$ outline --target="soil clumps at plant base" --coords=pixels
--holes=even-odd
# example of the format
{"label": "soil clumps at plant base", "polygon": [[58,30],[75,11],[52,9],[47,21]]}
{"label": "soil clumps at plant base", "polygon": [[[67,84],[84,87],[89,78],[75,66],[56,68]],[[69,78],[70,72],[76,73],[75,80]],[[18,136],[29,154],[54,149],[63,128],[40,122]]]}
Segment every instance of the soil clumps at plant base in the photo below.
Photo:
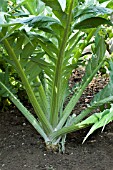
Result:
{"label": "soil clumps at plant base", "polygon": [[[101,133],[101,129],[98,130],[90,136],[86,142],[82,146],[82,141],[89,129],[90,128],[72,133],[67,136],[66,149],[65,154],[58,153],[54,153],[46,151],[43,139],[40,136],[29,123],[23,115],[14,107],[13,107],[6,111],[0,111],[0,170],[59,170],[112,170],[113,168],[113,123],[111,123],[105,127],[104,133]],[[76,107],[73,111],[76,112],[80,112],[92,98],[94,93],[95,93],[105,86],[108,80],[99,76],[93,79],[93,80],[85,91]],[[73,86],[75,77],[75,73],[79,78],[81,73],[77,71],[73,73],[70,81]]]}

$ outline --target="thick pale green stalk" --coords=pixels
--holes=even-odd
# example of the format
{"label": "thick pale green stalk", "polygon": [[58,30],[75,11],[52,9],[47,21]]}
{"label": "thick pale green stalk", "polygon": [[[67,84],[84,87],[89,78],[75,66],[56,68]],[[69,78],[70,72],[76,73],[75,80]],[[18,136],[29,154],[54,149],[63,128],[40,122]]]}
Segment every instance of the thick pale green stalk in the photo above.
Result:
{"label": "thick pale green stalk", "polygon": [[40,126],[38,122],[34,116],[28,111],[16,97],[17,96],[14,96],[4,84],[0,81],[0,86],[4,89],[5,89],[7,93],[9,98],[21,112],[27,119],[37,131],[44,139],[45,141],[49,141],[48,137],[46,135],[43,130]]}
{"label": "thick pale green stalk", "polygon": [[81,129],[88,127],[90,125],[85,125],[79,126],[79,124],[77,124],[67,127],[63,127],[63,128],[59,130],[54,132],[54,133],[50,135],[50,140],[53,140],[53,142],[56,137],[56,139],[60,136],[62,136],[69,133],[74,132]]}
{"label": "thick pale green stalk", "polygon": [[64,31],[64,33],[61,44],[58,56],[57,65],[56,63],[55,77],[53,87],[52,97],[51,110],[50,120],[53,127],[55,127],[57,125],[58,121],[59,108],[60,96],[61,87],[62,79],[62,73],[63,61],[65,53],[65,49],[69,34],[70,25],[72,17],[72,12],[73,4],[74,0],[70,0],[70,5],[69,14],[67,18],[67,22],[66,27]]}
{"label": "thick pale green stalk", "polygon": [[39,84],[40,84],[38,88],[39,93],[41,101],[43,108],[43,110],[48,120],[49,120],[49,118],[50,114],[49,116],[48,104],[47,100],[44,89],[40,80],[38,76],[36,79]]}
{"label": "thick pale green stalk", "polygon": [[78,123],[90,113],[93,109],[94,108],[88,108],[82,112],[81,113],[81,114],[77,116],[73,125],[66,127],[64,127],[60,129],[57,131],[56,131],[52,134],[51,135],[51,140],[54,140],[55,138],[59,138],[58,137],[63,135],[66,134],[70,133],[74,131],[79,130],[82,128],[88,127],[86,126],[81,126],[83,127],[79,126],[78,126],[77,122]]}
{"label": "thick pale green stalk", "polygon": [[60,121],[57,127],[56,128],[56,129],[60,129],[64,124],[66,121],[68,117],[71,113],[74,107],[78,101],[82,94],[85,89],[92,79],[102,65],[104,61],[103,59],[101,63],[100,61],[100,63],[96,68],[93,73],[87,80],[84,84],[82,84],[80,88],[79,88],[77,93],[73,95],[73,96],[66,107],[63,112],[63,116]]}
{"label": "thick pale green stalk", "polygon": [[[27,79],[23,69],[22,68],[19,61],[18,60],[15,53],[14,52],[9,43],[6,38],[5,40],[3,40],[4,45],[7,52],[14,62],[16,67],[16,69],[22,80],[23,84],[24,85],[29,98],[32,105],[39,119],[43,126],[43,127],[47,134],[51,133],[52,132],[52,128],[45,115],[40,107],[40,106],[37,100],[36,99],[36,98],[30,85]],[[0,33],[0,37],[3,38],[3,36],[1,32]]]}

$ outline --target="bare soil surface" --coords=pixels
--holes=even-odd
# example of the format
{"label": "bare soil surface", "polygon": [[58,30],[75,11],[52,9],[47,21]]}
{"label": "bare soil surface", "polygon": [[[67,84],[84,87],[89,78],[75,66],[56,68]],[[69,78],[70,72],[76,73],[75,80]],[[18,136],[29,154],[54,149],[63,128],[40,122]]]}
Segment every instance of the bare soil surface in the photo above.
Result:
{"label": "bare soil surface", "polygon": [[[20,112],[14,107],[13,107],[6,111],[0,111],[0,170],[113,170],[113,122],[106,126],[105,130],[101,134],[101,129],[97,130],[82,146],[82,141],[89,129],[79,131],[72,133],[67,136],[66,147],[66,151],[64,154],[58,153],[54,153],[46,151],[43,139],[40,136],[33,128]],[[77,105],[72,112],[78,113],[85,108],[90,101],[94,94],[98,92],[108,81],[108,79],[99,76],[93,79],[93,80],[85,91]],[[79,80],[82,73],[78,72],[73,72],[73,77],[69,80],[71,89],[77,80],[77,74]]]}

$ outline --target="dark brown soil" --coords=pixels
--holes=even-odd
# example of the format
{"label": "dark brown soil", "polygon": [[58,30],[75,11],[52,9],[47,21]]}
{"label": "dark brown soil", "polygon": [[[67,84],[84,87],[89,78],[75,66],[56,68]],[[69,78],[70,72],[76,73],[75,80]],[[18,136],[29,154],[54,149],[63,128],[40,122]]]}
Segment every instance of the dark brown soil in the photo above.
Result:
{"label": "dark brown soil", "polygon": [[[17,109],[13,107],[13,108],[8,110],[4,112],[0,110],[0,170],[113,170],[113,123],[108,124],[102,134],[101,129],[97,130],[82,146],[82,141],[88,130],[88,129],[69,134],[67,138],[66,145],[66,150],[65,154],[58,153],[54,153],[46,151],[45,146],[43,140],[37,132],[33,128]],[[106,83],[105,78],[99,78],[94,79],[94,80],[86,90],[81,98],[81,99],[77,106],[74,110],[74,112],[78,112],[82,110],[91,99],[94,93],[98,92]],[[74,81],[74,75],[71,80]]]}

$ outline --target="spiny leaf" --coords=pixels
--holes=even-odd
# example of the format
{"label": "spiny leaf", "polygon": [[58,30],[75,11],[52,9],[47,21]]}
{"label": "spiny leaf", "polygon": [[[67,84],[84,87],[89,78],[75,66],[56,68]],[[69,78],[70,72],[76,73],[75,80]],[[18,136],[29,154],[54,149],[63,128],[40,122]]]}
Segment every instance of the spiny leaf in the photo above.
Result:
{"label": "spiny leaf", "polygon": [[66,20],[67,16],[65,12],[63,12],[61,7],[58,1],[59,0],[41,0],[47,5],[45,6],[50,6],[48,7],[52,8],[53,13],[54,13],[59,20],[64,24],[66,24]]}
{"label": "spiny leaf", "polygon": [[[108,8],[101,7],[93,5],[89,5],[91,6],[86,6],[85,9],[83,5],[82,9],[77,8],[79,9],[75,8],[74,13],[74,19],[76,19],[84,16],[84,19],[88,18],[93,17],[100,16],[98,15],[111,14],[113,11],[113,10]],[[88,16],[89,14],[89,17]]]}
{"label": "spiny leaf", "polygon": [[[95,115],[95,114],[90,117],[84,121],[80,123],[82,124],[83,123],[87,124],[87,123],[91,124],[90,123],[88,119],[90,119],[91,123],[94,124],[91,128],[90,130],[84,139],[83,142],[84,143],[89,136],[96,130],[101,127],[105,126],[105,124],[107,124],[112,120],[113,120],[113,109],[107,109],[102,112]],[[94,116],[98,116],[99,117],[95,119],[95,123],[94,120]],[[110,114],[111,115],[112,115],[110,118],[111,119],[108,119]],[[112,106],[113,108],[113,105]]]}
{"label": "spiny leaf", "polygon": [[46,26],[46,28],[54,24],[59,24],[61,23],[57,20],[51,17],[45,16],[35,16],[37,17],[33,17],[32,20],[29,21],[28,24],[30,27],[35,27],[33,28],[38,27],[40,29],[41,28],[45,28]]}
{"label": "spiny leaf", "polygon": [[57,55],[58,54],[58,50],[56,45],[55,44],[54,45],[52,41],[45,37],[41,35],[34,33],[28,33],[28,37],[30,37],[30,38],[35,40],[37,44],[38,42],[39,44],[42,48],[50,57],[55,58],[56,58],[55,53]]}
{"label": "spiny leaf", "polygon": [[10,22],[9,23],[1,24],[0,25],[0,26],[5,27],[11,26],[15,25],[20,26],[20,24],[25,25],[26,23],[29,27],[36,28],[37,28],[46,32],[53,33],[54,33],[54,29],[53,31],[51,27],[52,25],[56,25],[57,28],[57,25],[61,27],[62,29],[62,26],[60,22],[56,19],[48,16],[35,16],[33,17],[26,17],[14,19]]}
{"label": "spiny leaf", "polygon": [[37,16],[35,17],[31,20],[30,21],[28,24],[29,27],[37,28],[46,32],[53,33],[51,34],[56,34],[56,36],[59,36],[61,33],[62,35],[63,27],[59,21],[51,17],[45,16]]}
{"label": "spiny leaf", "polygon": [[108,113],[109,109],[108,109],[104,110],[104,111],[99,113],[95,113],[84,120],[80,123],[78,124],[81,125],[90,125],[94,124],[99,121],[102,117]]}
{"label": "spiny leaf", "polygon": [[104,18],[98,16],[102,15],[100,16],[107,14],[107,15],[111,15],[113,11],[112,9],[110,9],[106,8],[93,5],[88,6],[84,7],[84,5],[81,5],[79,8],[75,8],[74,13],[75,24],[74,24],[73,28],[77,28],[75,29],[79,28],[80,25],[80,28],[84,29],[87,28],[94,28],[102,24],[105,24],[112,25],[112,23]]}
{"label": "spiny leaf", "polygon": [[91,17],[93,18],[89,18],[82,21],[78,23],[75,23],[73,27],[73,29],[84,29],[91,28],[95,28],[103,24],[111,25],[112,27],[113,24],[108,20],[104,18],[98,17]]}

